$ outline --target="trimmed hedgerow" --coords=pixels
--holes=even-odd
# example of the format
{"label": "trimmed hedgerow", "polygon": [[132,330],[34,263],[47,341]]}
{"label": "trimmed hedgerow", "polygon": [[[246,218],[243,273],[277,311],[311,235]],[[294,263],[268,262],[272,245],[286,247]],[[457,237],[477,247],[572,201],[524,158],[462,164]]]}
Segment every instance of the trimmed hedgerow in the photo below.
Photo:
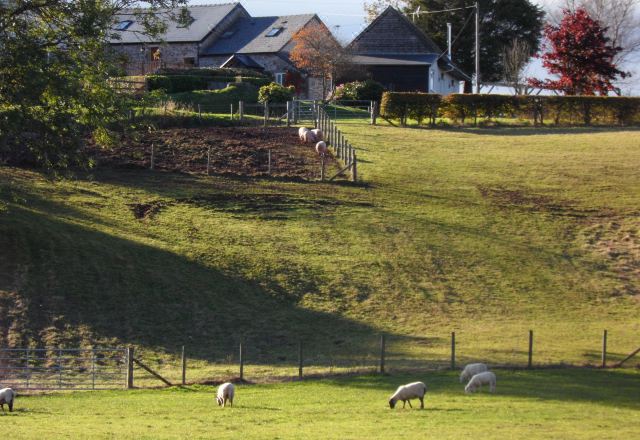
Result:
{"label": "trimmed hedgerow", "polygon": [[431,124],[435,124],[435,122],[442,99],[441,95],[436,94],[405,92],[383,92],[380,108],[380,115],[385,118],[390,119],[396,119],[400,120],[401,125],[405,126],[408,118],[412,118],[417,120],[420,125],[424,119],[428,119]]}

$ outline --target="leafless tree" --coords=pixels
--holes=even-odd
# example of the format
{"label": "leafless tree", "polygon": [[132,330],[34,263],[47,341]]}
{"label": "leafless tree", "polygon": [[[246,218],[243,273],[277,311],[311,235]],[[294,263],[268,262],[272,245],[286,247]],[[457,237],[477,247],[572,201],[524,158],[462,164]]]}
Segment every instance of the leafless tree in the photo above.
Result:
{"label": "leafless tree", "polygon": [[524,83],[524,71],[529,62],[533,52],[529,43],[523,40],[515,38],[503,51],[504,75],[505,82],[510,86],[513,87],[516,95],[524,94],[526,87]]}
{"label": "leafless tree", "polygon": [[401,9],[406,6],[406,2],[402,0],[374,0],[370,1],[365,1],[364,6],[365,13],[368,15],[366,19],[369,24],[371,22],[390,5],[397,9]]}

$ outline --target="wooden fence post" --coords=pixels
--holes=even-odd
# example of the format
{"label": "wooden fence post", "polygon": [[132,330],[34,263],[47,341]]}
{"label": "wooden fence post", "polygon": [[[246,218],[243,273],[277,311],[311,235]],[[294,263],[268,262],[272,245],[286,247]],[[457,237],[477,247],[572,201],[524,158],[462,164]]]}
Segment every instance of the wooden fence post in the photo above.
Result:
{"label": "wooden fence post", "polygon": [[244,115],[244,101],[239,101],[239,105],[238,109],[239,113],[239,120],[242,121],[243,121]]}
{"label": "wooden fence post", "polygon": [[371,111],[371,125],[376,125],[377,121],[377,101],[371,101],[371,107],[370,105]]}
{"label": "wooden fence post", "polygon": [[230,120],[233,120],[234,110],[234,106],[232,102],[230,105]]}
{"label": "wooden fence post", "polygon": [[268,173],[270,176],[272,168],[272,164],[271,149],[269,149],[268,152]]}
{"label": "wooden fence post", "polygon": [[211,174],[211,147],[209,144],[207,152],[207,165],[206,172],[208,176]]}
{"label": "wooden fence post", "polygon": [[292,104],[291,106],[291,101],[287,101],[286,106],[286,126],[289,127],[291,126],[291,110]]}
{"label": "wooden fence post", "polygon": [[184,386],[186,383],[186,361],[185,346],[182,346],[181,355],[182,376],[181,384]]}
{"label": "wooden fence post", "polygon": [[264,105],[264,126],[267,127],[269,118],[269,107],[268,102],[265,102]]}
{"label": "wooden fence post", "polygon": [[386,335],[382,334],[380,340],[380,363],[379,368],[380,374],[384,374],[385,370],[385,336]]}
{"label": "wooden fence post", "polygon": [[325,180],[325,159],[324,155],[321,155],[321,178],[320,176],[322,182],[323,181]]}
{"label": "wooden fence post", "polygon": [[127,347],[126,355],[127,369],[127,389],[132,389],[134,386],[134,347]]}
{"label": "wooden fence post", "polygon": [[602,346],[602,368],[606,368],[607,356],[607,341],[608,331],[605,329],[603,333]]}
{"label": "wooden fence post", "polygon": [[154,170],[155,166],[155,147],[153,142],[151,145],[151,150],[150,165],[150,169],[153,170]]}
{"label": "wooden fence post", "polygon": [[528,359],[528,368],[530,369],[532,368],[533,348],[533,330],[529,330],[529,340]]}
{"label": "wooden fence post", "polygon": [[298,345],[298,373],[299,379],[302,379],[303,375],[303,351],[302,340],[299,340]]}
{"label": "wooden fence post", "polygon": [[243,381],[244,379],[244,362],[243,349],[243,345],[244,344],[240,343],[239,348],[239,354],[240,374],[240,381]]}
{"label": "wooden fence post", "polygon": [[357,174],[357,161],[355,149],[352,149],[352,178],[353,182],[357,182],[358,177]]}
{"label": "wooden fence post", "polygon": [[456,365],[456,336],[455,332],[451,332],[451,369],[455,371]]}

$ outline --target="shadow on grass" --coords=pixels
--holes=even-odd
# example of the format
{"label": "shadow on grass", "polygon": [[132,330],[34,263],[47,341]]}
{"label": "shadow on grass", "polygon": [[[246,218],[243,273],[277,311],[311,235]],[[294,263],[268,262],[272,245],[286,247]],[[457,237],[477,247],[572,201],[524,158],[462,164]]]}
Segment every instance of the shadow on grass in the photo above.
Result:
{"label": "shadow on grass", "polygon": [[449,132],[477,135],[504,136],[529,136],[548,135],[581,134],[614,133],[632,131],[636,132],[640,131],[640,127],[631,127],[595,126],[587,127],[583,126],[565,127],[554,127],[550,126],[540,127],[511,127],[507,126],[485,127],[465,127],[443,126],[430,127],[422,126],[407,126],[406,128],[421,130],[435,130]]}
{"label": "shadow on grass", "polygon": [[[497,370],[497,391],[495,395],[486,395],[491,399],[505,396],[517,398],[597,404],[636,409],[640,409],[640,374],[629,370],[573,369],[553,369],[518,371]],[[427,386],[427,394],[448,394],[464,396],[464,385],[458,382],[458,372],[422,372],[420,373],[402,374],[391,376],[372,375],[350,378],[340,378],[327,381],[338,386],[380,390],[383,393],[391,394],[397,386],[411,381],[422,380]]]}

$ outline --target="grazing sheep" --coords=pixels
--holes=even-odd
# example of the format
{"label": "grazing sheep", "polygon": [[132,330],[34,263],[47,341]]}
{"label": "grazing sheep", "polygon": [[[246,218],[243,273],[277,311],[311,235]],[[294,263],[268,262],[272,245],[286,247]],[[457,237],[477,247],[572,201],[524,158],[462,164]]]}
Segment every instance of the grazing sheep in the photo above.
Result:
{"label": "grazing sheep", "polygon": [[328,150],[327,148],[327,144],[323,141],[321,141],[317,143],[315,147],[316,151],[321,157],[325,156]]}
{"label": "grazing sheep", "polygon": [[495,392],[496,384],[496,376],[493,372],[485,371],[485,372],[479,373],[473,376],[465,388],[465,393],[470,393],[474,392],[479,389],[483,385],[490,385],[490,392]]}
{"label": "grazing sheep", "polygon": [[321,141],[324,140],[323,135],[323,133],[321,129],[314,129],[310,131],[315,135],[317,141]]}
{"label": "grazing sheep", "polygon": [[306,143],[316,143],[316,139],[315,134],[311,131],[305,131],[303,135],[303,141]]}
{"label": "grazing sheep", "polygon": [[467,381],[475,375],[489,370],[486,364],[482,363],[473,363],[471,364],[467,364],[463,370],[460,375],[460,383]]}
{"label": "grazing sheep", "polygon": [[410,400],[416,398],[420,400],[421,404],[420,408],[424,410],[424,396],[426,392],[426,387],[424,383],[420,382],[416,382],[400,386],[392,396],[390,397],[389,402],[390,408],[393,409],[398,401],[403,401],[403,409],[408,401],[410,407],[412,408]]}
{"label": "grazing sheep", "polygon": [[217,390],[217,395],[216,399],[219,406],[225,407],[228,401],[232,407],[233,406],[234,392],[234,385],[228,382],[220,385]]}
{"label": "grazing sheep", "polygon": [[304,127],[300,127],[298,132],[299,138],[302,142],[305,142],[304,134],[309,131],[310,131],[308,128]]}
{"label": "grazing sheep", "polygon": [[10,388],[0,389],[0,406],[2,409],[3,413],[5,412],[4,408],[4,404],[7,404],[11,413],[12,413],[14,400],[16,396],[16,392]]}

